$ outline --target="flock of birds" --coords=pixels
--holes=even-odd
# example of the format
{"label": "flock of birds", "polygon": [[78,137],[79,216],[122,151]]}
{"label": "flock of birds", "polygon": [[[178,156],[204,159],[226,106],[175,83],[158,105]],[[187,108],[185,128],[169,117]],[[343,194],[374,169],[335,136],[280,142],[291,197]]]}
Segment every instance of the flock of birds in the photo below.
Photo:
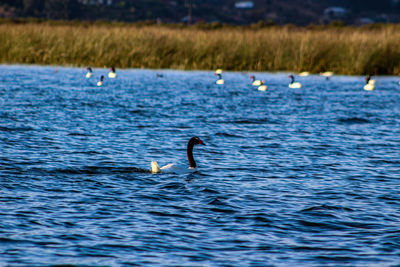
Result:
{"label": "flock of birds", "polygon": [[[197,171],[197,165],[193,156],[193,149],[195,145],[206,145],[199,137],[193,137],[188,141],[187,148],[187,155],[189,166],[189,168],[183,167],[179,165],[175,164],[168,164],[162,167],[159,167],[158,163],[154,161],[151,161],[151,173],[173,173],[180,174],[193,172]],[[256,87],[261,91],[267,91],[268,87],[263,80],[257,80],[255,75],[250,76],[252,86]],[[365,77],[365,81],[364,90],[371,91],[375,89],[375,82],[370,75]],[[290,88],[301,88],[303,84],[295,81],[295,75],[289,75],[290,82],[288,86]],[[223,69],[216,69],[215,74],[218,78],[215,83],[218,85],[223,85],[225,82],[222,77]],[[117,77],[116,71],[115,67],[111,67],[108,74],[108,78],[113,79]],[[90,79],[93,75],[93,71],[91,67],[87,67],[86,78]],[[333,76],[333,72],[326,72],[319,74],[324,77],[328,80]],[[97,86],[103,86],[104,80],[105,79],[104,75],[100,75],[100,79],[97,83]],[[303,77],[310,75],[310,72],[302,72],[297,75]],[[156,73],[157,77],[159,78],[163,77],[163,75]]]}
{"label": "flock of birds", "polygon": [[[257,87],[259,91],[266,91],[268,88],[267,84],[266,86],[264,80],[256,80],[255,76],[251,75],[250,78],[252,81],[252,86],[256,86]],[[375,89],[375,82],[370,75],[369,75],[364,78],[366,82],[364,86],[364,90],[371,91]],[[295,76],[293,75],[289,75],[290,82],[288,86],[290,88],[301,88],[302,86],[303,85],[299,82],[295,82]],[[217,84],[221,85],[225,83],[224,79],[222,77],[222,69],[217,69],[215,73],[216,76],[218,76],[216,83]],[[324,77],[328,80],[333,76],[333,72],[324,72],[319,74]],[[301,72],[298,76],[304,77],[310,75],[310,73],[308,72]]]}
{"label": "flock of birds", "polygon": [[[108,78],[110,78],[112,79],[117,77],[116,71],[115,67],[111,67],[110,70],[110,72],[108,74]],[[91,67],[88,67],[86,68],[87,72],[85,76],[87,78],[91,78],[93,75],[93,71]],[[104,75],[102,75],[101,74],[100,79],[97,83],[97,86],[102,86],[104,82]]]}
{"label": "flock of birds", "polygon": [[[259,91],[267,91],[268,87],[263,80],[256,80],[255,76],[253,75],[249,77],[252,81],[252,86],[256,86]],[[367,91],[371,91],[375,89],[375,80],[372,79],[371,75],[367,75],[365,78],[366,82],[363,88]],[[295,75],[289,75],[290,82],[288,86],[290,88],[301,88],[303,84],[295,81]],[[217,69],[214,74],[219,78],[216,80],[216,84],[221,85],[225,84],[224,78],[223,80],[222,75],[223,69]],[[113,79],[117,77],[116,71],[115,67],[111,67],[107,77]],[[333,72],[325,72],[319,74],[324,77],[328,80],[333,76]],[[93,71],[91,67],[87,67],[86,78],[91,78],[93,75]],[[105,76],[101,74],[99,82],[97,82],[97,86],[103,86]],[[297,76],[305,77],[311,74],[308,72],[302,72]],[[159,78],[164,76],[161,74],[157,74],[158,79]]]}

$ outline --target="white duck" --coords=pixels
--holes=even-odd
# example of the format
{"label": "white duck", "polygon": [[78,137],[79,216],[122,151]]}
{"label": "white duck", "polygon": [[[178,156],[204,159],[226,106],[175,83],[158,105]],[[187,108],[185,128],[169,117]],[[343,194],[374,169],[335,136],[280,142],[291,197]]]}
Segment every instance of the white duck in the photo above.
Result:
{"label": "white duck", "polygon": [[85,76],[87,78],[93,77],[92,76],[93,72],[91,67],[88,67],[86,68],[87,72]]}
{"label": "white duck", "polygon": [[101,75],[100,79],[97,83],[97,87],[98,85],[99,87],[103,85],[104,80],[104,76],[102,75]]}
{"label": "white duck", "polygon": [[301,83],[297,82],[295,82],[295,79],[293,75],[289,75],[289,77],[291,80],[290,85],[289,83],[289,88],[300,88],[302,87]]}
{"label": "white duck", "polygon": [[334,73],[330,71],[326,72],[319,73],[321,74],[319,75],[325,77],[326,80],[328,80],[332,77]]}
{"label": "white duck", "polygon": [[117,74],[116,73],[115,67],[111,67],[110,70],[109,74],[108,72],[108,77],[111,78],[116,78]]}
{"label": "white duck", "polygon": [[301,73],[300,71],[299,76],[304,77],[306,77],[310,75],[310,73],[306,71],[302,72]]}
{"label": "white duck", "polygon": [[259,87],[258,88],[259,91],[266,91],[268,88],[268,86],[264,84],[265,82],[266,81],[262,80]]}
{"label": "white duck", "polygon": [[217,79],[216,84],[220,85],[224,84],[224,79],[222,79],[222,75],[220,74],[214,74],[218,76],[218,81]]}
{"label": "white duck", "polygon": [[221,69],[217,69],[215,72],[215,74],[222,74],[223,70]]}
{"label": "white duck", "polygon": [[156,161],[151,161],[151,172],[154,173],[176,173],[178,174],[189,173],[197,171],[197,166],[193,156],[193,149],[194,145],[205,145],[205,143],[198,137],[192,137],[189,141],[187,145],[187,156],[189,164],[189,168],[185,168],[185,167],[174,164],[169,164],[164,166],[160,168]]}
{"label": "white duck", "polygon": [[250,76],[250,79],[252,79],[252,85],[254,86],[258,86],[262,85],[260,80],[256,80],[255,76]]}
{"label": "white duck", "polygon": [[371,75],[369,75],[365,77],[366,84],[364,86],[364,90],[371,91],[375,89],[375,80],[371,79]]}

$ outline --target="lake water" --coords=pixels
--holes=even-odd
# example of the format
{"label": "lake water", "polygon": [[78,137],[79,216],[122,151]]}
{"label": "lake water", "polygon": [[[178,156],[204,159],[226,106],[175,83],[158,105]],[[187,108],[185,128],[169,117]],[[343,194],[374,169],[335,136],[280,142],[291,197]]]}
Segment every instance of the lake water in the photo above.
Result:
{"label": "lake water", "polygon": [[[124,266],[156,265],[173,266],[292,266],[296,264],[311,266],[386,266],[400,264],[400,89],[397,77],[376,77],[376,91],[363,91],[364,77],[334,76],[328,81],[317,75],[297,79],[304,85],[300,90],[287,88],[289,80],[286,73],[250,73],[266,81],[269,90],[263,93],[251,86],[248,73],[224,72],[225,85],[216,85],[213,72],[190,72],[166,70],[117,70],[117,79],[106,79],[102,87],[95,86],[99,76],[108,74],[108,69],[94,69],[94,77],[86,79],[84,69],[29,66],[2,66],[0,73],[0,266],[39,266],[57,264]],[[151,159],[162,165],[175,162],[186,165],[186,143],[193,136],[198,136],[207,144],[193,149],[199,172],[188,174],[149,174]]]}

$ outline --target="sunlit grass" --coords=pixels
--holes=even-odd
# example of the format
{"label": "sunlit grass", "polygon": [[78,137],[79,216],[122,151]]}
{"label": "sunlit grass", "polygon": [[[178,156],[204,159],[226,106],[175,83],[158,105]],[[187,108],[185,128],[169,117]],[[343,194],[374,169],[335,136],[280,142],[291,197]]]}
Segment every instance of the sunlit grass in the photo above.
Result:
{"label": "sunlit grass", "polygon": [[271,27],[255,29],[240,27],[209,29],[201,29],[194,27],[137,26],[131,25],[97,25],[77,24],[64,26],[41,23],[28,23],[24,24],[2,23],[0,27],[0,63],[16,63],[85,66],[99,67],[112,66],[119,68],[157,68],[192,69],[211,69],[222,68],[226,70],[283,71],[308,71],[316,73],[324,71],[332,71],[343,74],[397,74],[400,70],[400,27],[395,25],[370,29],[349,27],[335,28],[321,28]]}

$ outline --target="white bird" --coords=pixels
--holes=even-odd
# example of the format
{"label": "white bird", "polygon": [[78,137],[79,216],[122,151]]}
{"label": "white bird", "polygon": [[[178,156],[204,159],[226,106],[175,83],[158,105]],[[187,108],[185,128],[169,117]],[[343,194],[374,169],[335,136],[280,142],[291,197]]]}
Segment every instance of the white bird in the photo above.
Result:
{"label": "white bird", "polygon": [[260,86],[261,85],[261,81],[260,80],[256,80],[255,76],[250,76],[250,77],[252,80],[252,85],[255,86]]}
{"label": "white bird", "polygon": [[217,79],[216,84],[220,85],[224,84],[224,80],[222,79],[222,75],[220,74],[214,74],[218,76],[218,81]]}
{"label": "white bird", "polygon": [[264,86],[264,82],[266,81],[262,80],[259,87],[258,88],[259,91],[265,91],[269,88],[265,85]]}
{"label": "white bird", "polygon": [[85,76],[87,78],[93,77],[92,76],[93,72],[91,68],[92,67],[88,67],[86,68],[87,72]]}
{"label": "white bird", "polygon": [[117,74],[116,73],[115,67],[111,67],[110,70],[109,74],[108,72],[108,77],[111,78],[116,78]]}
{"label": "white bird", "polygon": [[198,137],[192,137],[189,141],[187,145],[187,156],[189,164],[189,168],[185,168],[185,167],[174,164],[169,164],[164,166],[160,168],[156,161],[151,161],[151,168],[152,173],[173,173],[180,174],[193,172],[197,171],[197,166],[193,156],[193,149],[194,145],[205,145],[205,143]]}
{"label": "white bird", "polygon": [[289,77],[291,80],[290,85],[289,83],[289,88],[300,88],[302,87],[301,83],[297,82],[295,82],[295,79],[293,75],[289,75]]}
{"label": "white bird", "polygon": [[304,72],[299,73],[299,76],[304,77],[309,76],[310,73],[306,71]]}
{"label": "white bird", "polygon": [[328,72],[324,72],[320,73],[320,76],[322,76],[326,78],[326,80],[327,80],[331,79],[329,78],[333,76],[333,72],[329,71]]}
{"label": "white bird", "polygon": [[102,75],[101,75],[100,79],[97,83],[97,87],[98,85],[99,87],[103,85],[104,80],[104,76]]}
{"label": "white bird", "polygon": [[365,77],[366,84],[364,86],[364,90],[371,91],[375,89],[375,80],[371,79],[371,76],[369,75]]}

